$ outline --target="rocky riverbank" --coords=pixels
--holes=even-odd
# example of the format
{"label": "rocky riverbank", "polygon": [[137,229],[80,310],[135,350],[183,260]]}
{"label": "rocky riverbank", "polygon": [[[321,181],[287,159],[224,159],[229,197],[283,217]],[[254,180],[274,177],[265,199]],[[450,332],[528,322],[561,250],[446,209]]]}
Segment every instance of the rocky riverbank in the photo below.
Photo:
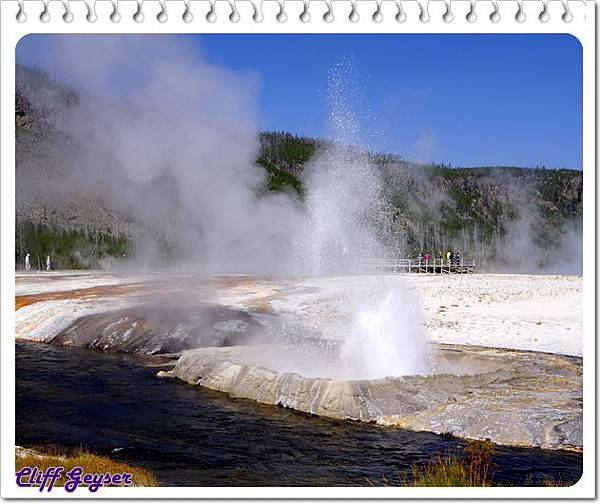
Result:
{"label": "rocky riverbank", "polygon": [[173,376],[188,383],[227,393],[232,397],[244,398],[331,418],[357,420],[472,439],[490,439],[499,444],[514,446],[533,446],[549,449],[582,450],[581,359],[540,353],[507,351],[470,347],[443,346],[438,349],[438,368],[433,375],[395,377],[373,380],[335,380],[324,378],[307,378],[295,373],[280,373],[261,366],[262,356],[274,352],[273,348],[256,346],[252,347],[204,348],[185,351],[171,372],[159,372],[159,376]]}

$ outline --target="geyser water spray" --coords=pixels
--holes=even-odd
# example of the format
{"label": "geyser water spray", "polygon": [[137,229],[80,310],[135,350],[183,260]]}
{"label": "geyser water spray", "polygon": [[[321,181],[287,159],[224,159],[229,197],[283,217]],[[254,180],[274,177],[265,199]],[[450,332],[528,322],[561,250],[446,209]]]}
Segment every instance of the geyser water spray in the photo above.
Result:
{"label": "geyser water spray", "polygon": [[352,318],[352,323],[349,336],[343,343],[340,354],[345,376],[354,379],[374,379],[388,376],[425,375],[431,372],[431,357],[424,330],[419,301],[414,293],[405,286],[391,289],[385,287],[372,300],[364,295],[355,308]]}
{"label": "geyser water spray", "polygon": [[[385,204],[382,179],[379,167],[371,161],[366,153],[353,147],[362,144],[358,126],[355,95],[349,95],[354,71],[351,64],[344,62],[337,66],[330,75],[329,90],[331,143],[316,156],[308,168],[305,182],[307,215],[298,242],[298,259],[306,273],[322,277],[360,273],[368,262],[386,258],[389,254],[383,234],[386,227],[381,218]],[[418,298],[395,277],[392,287],[385,287],[386,282],[380,282],[375,293],[360,289],[347,293],[349,307],[347,336],[340,346],[338,369],[323,370],[322,376],[341,376],[347,379],[357,379],[430,373],[429,354]],[[394,250],[403,249],[395,244]]]}

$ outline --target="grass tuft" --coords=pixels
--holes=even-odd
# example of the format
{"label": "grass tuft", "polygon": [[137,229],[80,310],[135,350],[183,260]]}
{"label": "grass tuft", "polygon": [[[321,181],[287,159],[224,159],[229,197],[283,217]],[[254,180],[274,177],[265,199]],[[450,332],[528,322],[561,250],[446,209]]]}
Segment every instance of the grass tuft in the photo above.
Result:
{"label": "grass tuft", "polygon": [[493,464],[491,460],[494,450],[494,445],[490,440],[484,441],[470,441],[464,449],[464,455],[460,457],[454,455],[438,456],[423,468],[413,467],[413,481],[412,486],[423,487],[486,487],[492,485],[491,476]]}
{"label": "grass tuft", "polygon": [[463,456],[450,455],[444,456],[437,456],[422,469],[414,465],[412,469],[413,481],[411,486],[422,487],[486,487],[492,485],[491,476],[493,465],[491,459],[494,452],[494,445],[490,440],[484,441],[470,441],[464,449]]}
{"label": "grass tuft", "polygon": [[412,486],[421,487],[467,487],[472,486],[466,465],[459,458],[451,456],[442,457],[437,455],[434,460],[426,465],[423,469],[413,465],[413,481]]}

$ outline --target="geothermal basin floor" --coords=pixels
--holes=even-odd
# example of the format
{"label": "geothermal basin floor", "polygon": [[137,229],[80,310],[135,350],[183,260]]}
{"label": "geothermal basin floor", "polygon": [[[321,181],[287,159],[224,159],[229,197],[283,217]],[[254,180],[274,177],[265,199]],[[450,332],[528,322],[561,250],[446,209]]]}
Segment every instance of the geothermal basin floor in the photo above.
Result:
{"label": "geothermal basin floor", "polygon": [[[336,418],[360,419],[417,430],[449,433],[466,438],[489,438],[500,444],[581,450],[582,284],[580,277],[530,275],[407,276],[389,275],[296,279],[260,279],[243,276],[198,276],[168,273],[128,275],[87,272],[83,274],[18,274],[16,288],[16,338],[59,344],[172,357],[175,366],[169,375],[232,395]],[[491,359],[502,364],[474,374],[441,373],[431,376],[414,376],[373,380],[347,380],[306,376],[285,367],[285,363],[251,362],[258,349],[278,349],[282,321],[327,342],[339,343],[346,338],[348,311],[354,297],[397,288],[408,289],[418,296],[426,335],[444,352],[460,353],[468,361]],[[285,342],[288,348],[297,342]]]}

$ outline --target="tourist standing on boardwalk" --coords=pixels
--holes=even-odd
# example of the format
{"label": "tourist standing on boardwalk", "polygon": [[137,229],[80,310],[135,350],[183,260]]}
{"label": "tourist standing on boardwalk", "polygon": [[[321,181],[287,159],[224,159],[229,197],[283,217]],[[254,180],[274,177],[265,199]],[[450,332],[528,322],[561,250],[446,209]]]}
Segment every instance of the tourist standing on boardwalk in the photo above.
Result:
{"label": "tourist standing on boardwalk", "polygon": [[450,264],[451,266],[452,257],[452,253],[449,249],[446,254],[446,258],[449,266]]}
{"label": "tourist standing on boardwalk", "polygon": [[28,271],[29,271],[31,266],[30,265],[30,255],[31,254],[27,253],[25,259],[25,270]]}

